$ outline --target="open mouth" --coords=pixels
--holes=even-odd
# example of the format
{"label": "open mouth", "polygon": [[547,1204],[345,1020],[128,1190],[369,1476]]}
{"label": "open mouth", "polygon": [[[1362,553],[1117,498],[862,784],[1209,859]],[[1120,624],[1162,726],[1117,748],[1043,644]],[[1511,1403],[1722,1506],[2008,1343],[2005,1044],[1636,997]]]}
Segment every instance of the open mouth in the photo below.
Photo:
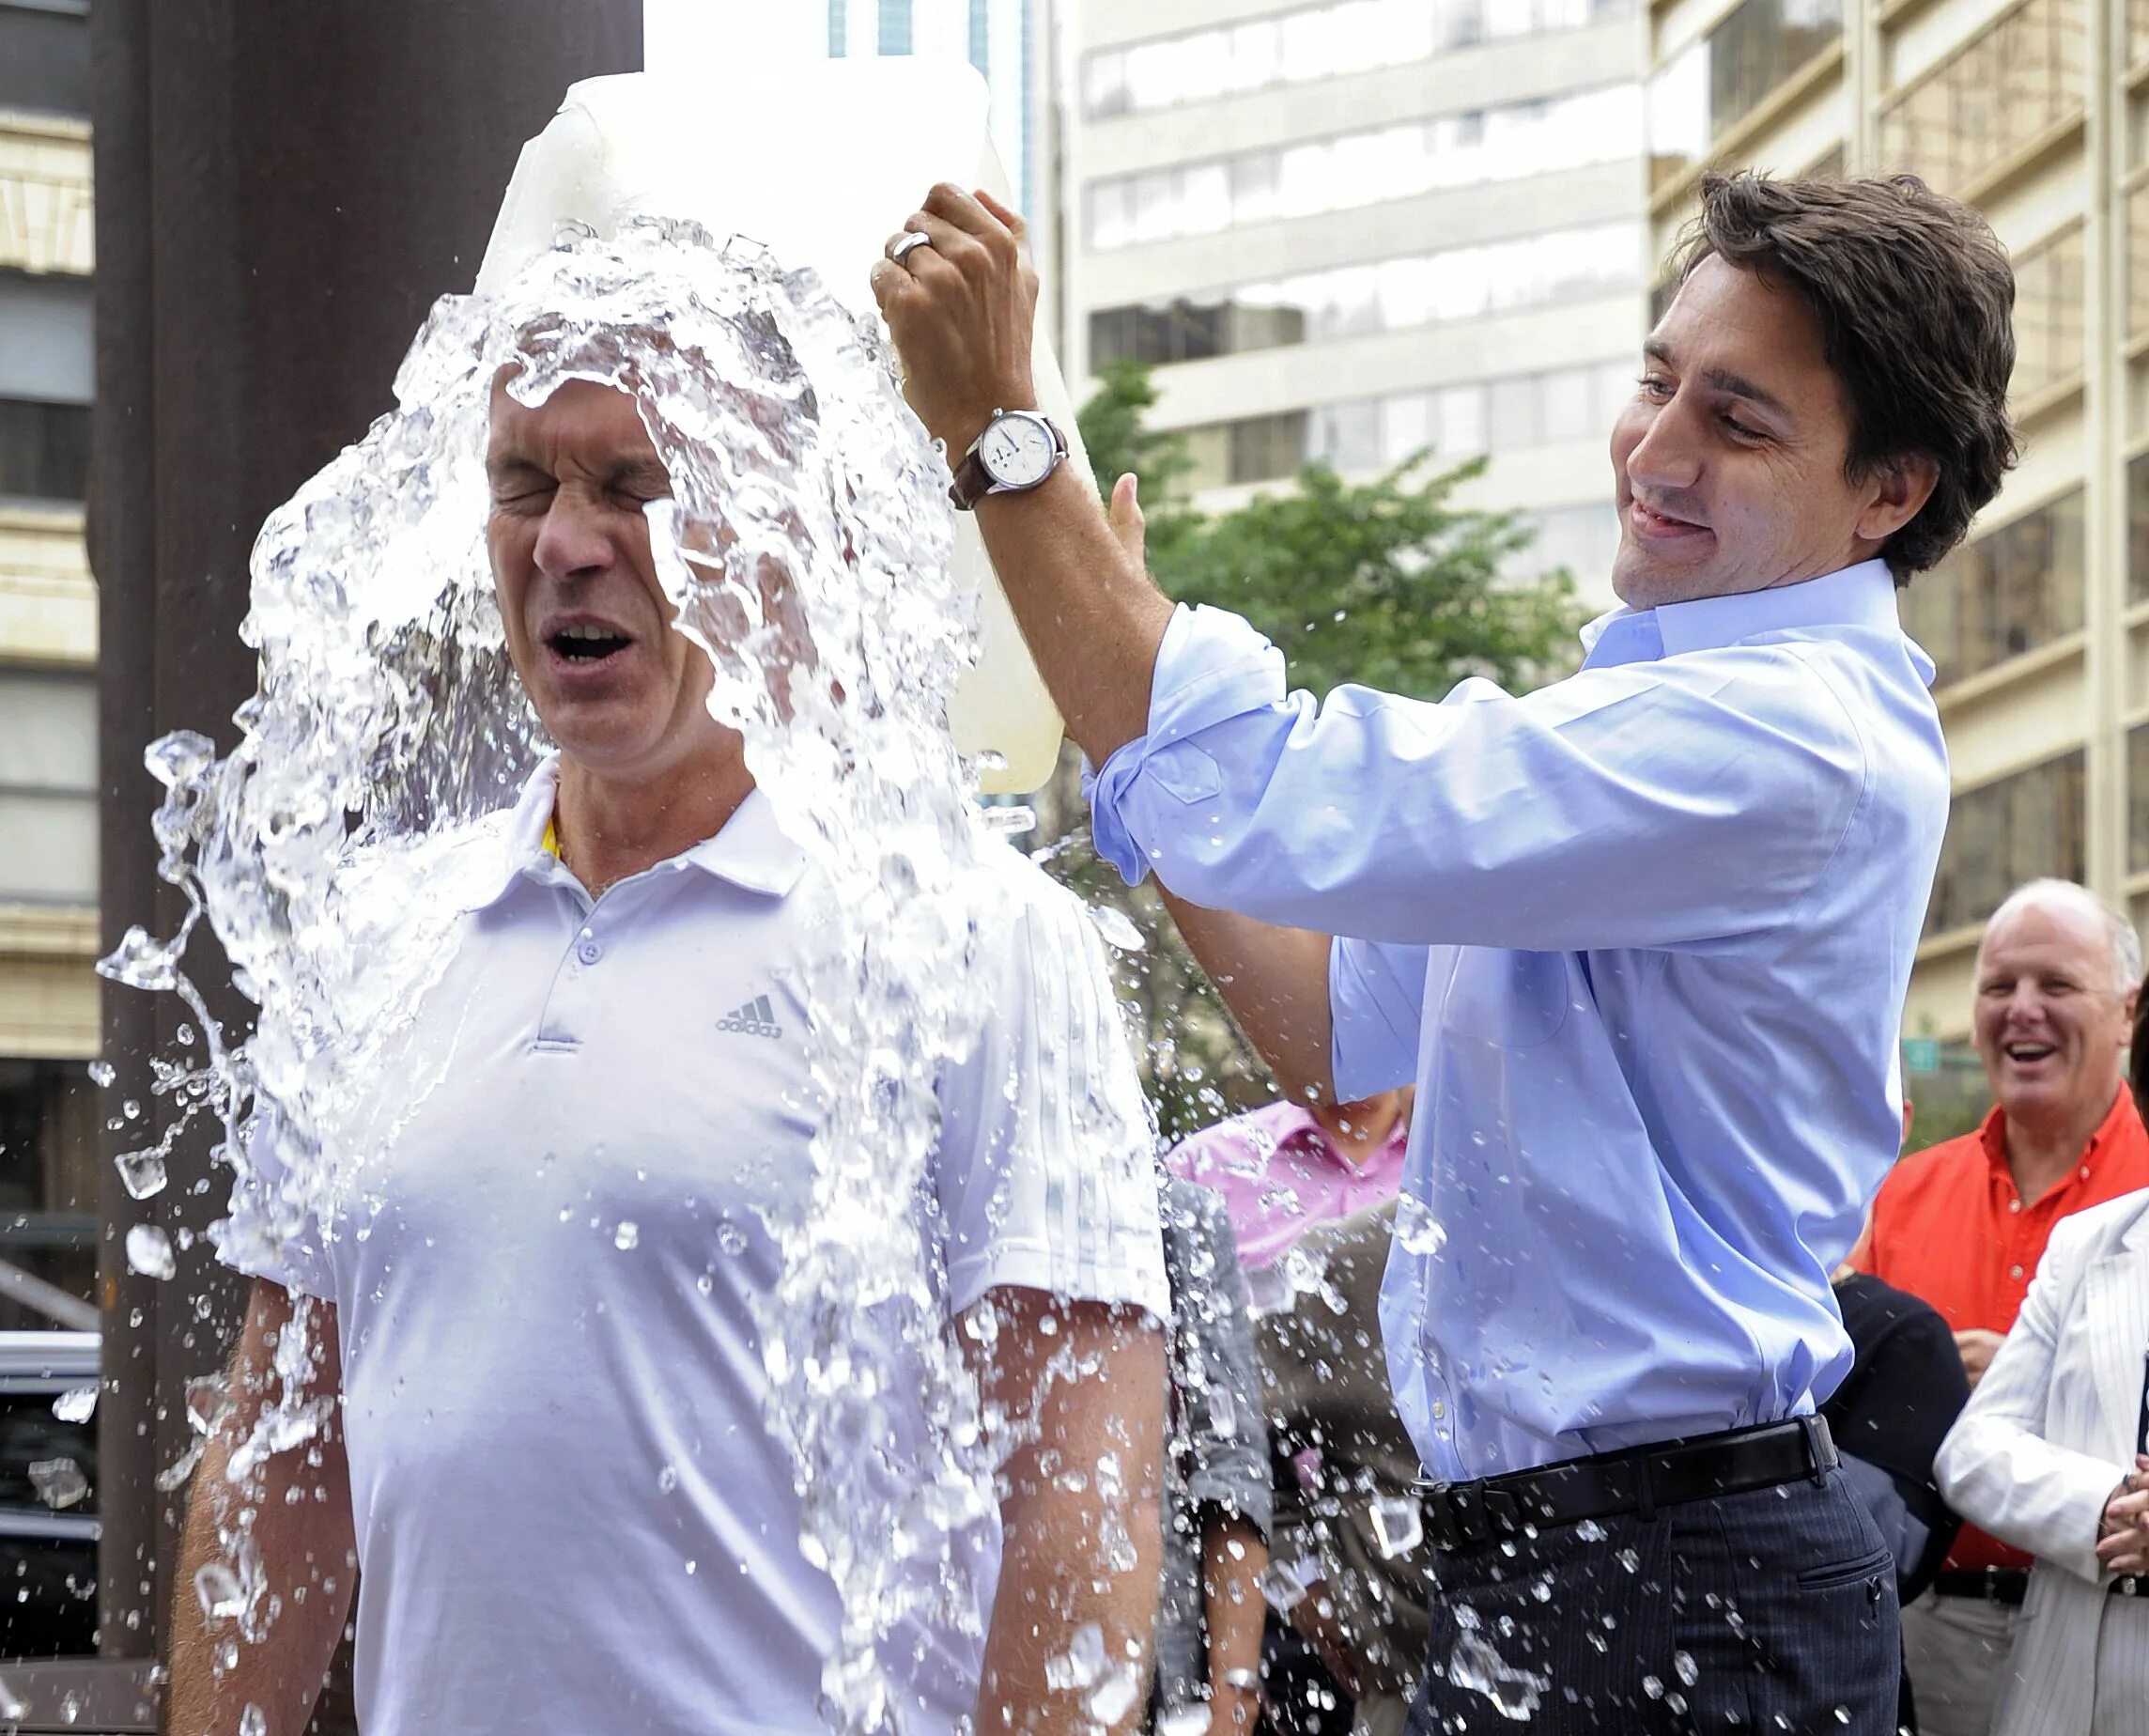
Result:
{"label": "open mouth", "polygon": [[592,624],[575,624],[557,628],[545,641],[556,656],[570,665],[594,668],[624,651],[633,643],[629,637],[607,627]]}
{"label": "open mouth", "polygon": [[1651,508],[1636,496],[1630,502],[1630,516],[1634,528],[1643,535],[1656,536],[1671,536],[1705,533],[1708,526]]}
{"label": "open mouth", "polygon": [[2033,1064],[2058,1053],[2053,1046],[2030,1043],[2014,1043],[2003,1046],[2002,1051],[2011,1062],[2023,1065]]}

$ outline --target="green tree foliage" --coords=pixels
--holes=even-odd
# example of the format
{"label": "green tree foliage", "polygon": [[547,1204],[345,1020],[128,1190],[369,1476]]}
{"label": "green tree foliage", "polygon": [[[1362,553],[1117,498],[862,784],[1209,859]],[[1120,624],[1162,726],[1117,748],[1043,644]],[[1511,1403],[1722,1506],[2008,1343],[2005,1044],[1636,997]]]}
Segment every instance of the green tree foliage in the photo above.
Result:
{"label": "green tree foliage", "polygon": [[1308,466],[1292,491],[1260,495],[1243,507],[1204,520],[1187,509],[1183,492],[1190,463],[1183,439],[1148,430],[1142,420],[1156,395],[1145,369],[1122,363],[1109,369],[1078,421],[1102,491],[1127,471],[1140,479],[1151,570],[1174,599],[1223,606],[1245,616],[1285,653],[1292,685],[1322,694],[1348,681],[1424,698],[1439,698],[1466,675],[1486,675],[1510,688],[1533,685],[1569,659],[1580,616],[1570,578],[1562,571],[1519,581],[1510,578],[1531,535],[1518,516],[1457,507],[1451,497],[1484,469],[1482,458],[1443,471],[1422,453],[1369,483],[1349,484],[1324,464]]}
{"label": "green tree foliage", "polygon": [[[1324,464],[1306,468],[1292,491],[1264,496],[1212,519],[1193,512],[1184,493],[1192,464],[1183,439],[1147,427],[1156,395],[1146,368],[1122,363],[1109,367],[1077,421],[1103,494],[1129,471],[1139,478],[1151,570],[1165,592],[1181,601],[1222,606],[1245,616],[1285,652],[1291,684],[1322,694],[1349,681],[1436,700],[1467,675],[1487,675],[1512,689],[1526,687],[1569,667],[1581,614],[1566,573],[1514,579],[1531,533],[1516,516],[1456,507],[1453,493],[1483,469],[1483,459],[1441,471],[1423,454],[1368,484],[1349,484]],[[1093,853],[1071,756],[1037,804],[1054,871],[1093,903],[1112,903],[1131,916],[1149,939],[1143,951],[1121,956],[1121,982],[1145,1042],[1145,1078],[1167,1139],[1180,1139],[1225,1114],[1274,1099],[1276,1088],[1237,1035],[1215,993],[1178,938],[1151,886],[1129,890]]]}

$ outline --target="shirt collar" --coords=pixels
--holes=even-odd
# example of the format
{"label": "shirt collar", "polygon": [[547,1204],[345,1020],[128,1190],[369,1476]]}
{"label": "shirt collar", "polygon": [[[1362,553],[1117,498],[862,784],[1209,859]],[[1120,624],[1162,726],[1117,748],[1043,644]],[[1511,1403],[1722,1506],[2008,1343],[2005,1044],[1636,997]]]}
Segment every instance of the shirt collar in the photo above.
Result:
{"label": "shirt collar", "polygon": [[[673,859],[754,892],[781,898],[792,891],[807,867],[806,854],[782,829],[768,797],[756,786],[717,833]],[[522,876],[549,885],[569,877],[564,865],[545,848],[544,840],[554,813],[558,788],[559,756],[549,754],[534,770],[506,820],[496,873],[487,876],[472,909],[495,904]]]}
{"label": "shirt collar", "polygon": [[[1801,582],[1752,592],[1704,597],[1639,612],[1622,607],[1594,620],[1582,630],[1586,667],[1601,668],[1730,645],[1787,630],[1837,626],[1901,633],[1893,573],[1884,561],[1875,559]],[[1935,670],[1924,651],[1905,638],[1922,679],[1929,686]]]}
{"label": "shirt collar", "polygon": [[1368,1153],[1363,1164],[1353,1164],[1338,1151],[1316,1117],[1305,1107],[1286,1099],[1253,1112],[1247,1120],[1260,1124],[1280,1151],[1288,1148],[1306,1153],[1343,1173],[1355,1176],[1374,1172],[1384,1159],[1407,1147],[1409,1123],[1400,1117],[1383,1145]]}
{"label": "shirt collar", "polygon": [[[2093,1176],[2106,1154],[2124,1139],[2129,1129],[2141,1127],[2141,1116],[2128,1087],[2123,1081],[2110,1111],[2087,1141],[2077,1164],[2049,1192],[2056,1195],[2072,1183]],[[1998,1173],[2011,1178],[2005,1146],[2005,1118],[2003,1109],[1995,1103],[1980,1127],[1980,1139],[1990,1164]]]}

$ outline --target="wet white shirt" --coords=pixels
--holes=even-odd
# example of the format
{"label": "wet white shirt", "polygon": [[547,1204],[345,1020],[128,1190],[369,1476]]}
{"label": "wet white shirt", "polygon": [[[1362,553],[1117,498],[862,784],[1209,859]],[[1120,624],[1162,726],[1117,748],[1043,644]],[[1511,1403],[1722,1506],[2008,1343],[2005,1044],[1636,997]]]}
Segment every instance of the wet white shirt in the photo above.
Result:
{"label": "wet white shirt", "polygon": [[[825,889],[758,792],[704,845],[611,889],[596,904],[541,845],[555,785],[548,767],[512,814],[479,829],[444,882],[479,878],[452,956],[372,1114],[355,1181],[274,1260],[243,1253],[245,1233],[223,1232],[226,1259],[337,1305],[361,1582],[357,1654],[359,1715],[368,1736],[486,1729],[584,1732],[808,1731],[842,1611],[832,1582],[801,1557],[792,1460],[765,1426],[763,1353],[752,1302],[776,1285],[780,1251],[766,1225],[803,1217],[813,1120],[799,985]],[[995,845],[990,876],[1008,896],[979,900],[994,991],[983,1038],[939,1083],[942,1132],[918,1218],[948,1311],[1008,1285],[1167,1311],[1151,1135],[1096,936],[1075,902],[1014,852]],[[890,1644],[918,1730],[949,1730],[972,1709],[999,1557],[997,1517],[954,1542],[973,1632],[911,1630]],[[920,1408],[885,1447],[890,1469],[934,1450]],[[922,1389],[903,1344],[868,1343],[901,1395]],[[259,1221],[277,1168],[262,1160],[263,1182],[234,1195],[237,1225]]]}

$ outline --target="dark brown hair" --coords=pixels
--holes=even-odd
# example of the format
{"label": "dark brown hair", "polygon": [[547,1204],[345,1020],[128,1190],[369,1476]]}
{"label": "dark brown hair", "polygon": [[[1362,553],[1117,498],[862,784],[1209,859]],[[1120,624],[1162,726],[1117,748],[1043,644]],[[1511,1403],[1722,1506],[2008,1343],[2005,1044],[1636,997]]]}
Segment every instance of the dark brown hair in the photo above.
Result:
{"label": "dark brown hair", "polygon": [[1846,476],[1856,485],[1891,461],[1915,454],[1931,457],[1940,475],[1930,499],[1881,550],[1899,584],[1937,564],[1961,540],[1976,512],[1994,497],[2019,451],[2006,399],[2017,350],[2011,323],[2016,284],[2006,254],[1979,212],[1933,192],[1917,178],[1777,180],[1747,172],[1711,173],[1702,180],[1702,210],[1683,235],[1674,256],[1675,281],[1682,282],[1707,256],[1717,256],[1801,297],[1818,322],[1827,362],[1843,387],[1852,416]]}

